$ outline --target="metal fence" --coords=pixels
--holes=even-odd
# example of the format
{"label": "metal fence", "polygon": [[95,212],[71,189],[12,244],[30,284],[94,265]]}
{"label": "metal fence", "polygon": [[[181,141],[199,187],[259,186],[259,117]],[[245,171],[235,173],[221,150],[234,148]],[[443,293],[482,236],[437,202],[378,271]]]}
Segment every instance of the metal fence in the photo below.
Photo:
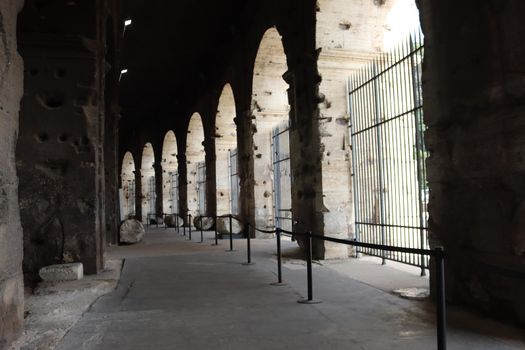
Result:
{"label": "metal fence", "polygon": [[289,143],[289,121],[286,122],[274,128],[272,132],[272,145],[274,181],[274,197],[275,219],[275,226],[287,230],[292,231],[292,220],[291,189],[292,183]]}
{"label": "metal fence", "polygon": [[[425,159],[427,154],[423,141],[424,130],[421,74],[424,50],[422,32],[417,32],[410,35],[391,52],[383,54],[352,76],[349,82],[349,95],[350,129],[352,148],[353,194],[354,196],[357,240],[361,242],[411,248],[428,249],[427,224],[428,214],[427,210],[428,192],[426,177]],[[384,261],[388,259],[420,267],[423,276],[428,265],[428,256],[415,254],[358,247],[358,252],[381,257]]]}
{"label": "metal fence", "polygon": [[230,207],[232,215],[239,215],[238,201],[239,203],[239,180],[237,163],[238,161],[238,154],[237,149],[230,149],[229,152],[229,162],[230,184]]}
{"label": "metal fence", "polygon": [[172,214],[179,213],[179,199],[178,178],[178,173],[176,172],[171,172],[170,175],[170,182],[171,186],[170,190],[171,206],[171,212]]}
{"label": "metal fence", "polygon": [[[155,176],[150,176],[148,179],[148,198],[147,196],[148,204],[148,213],[147,217],[149,218],[149,215],[154,215],[156,212],[156,191],[155,180]],[[148,218],[147,221],[149,221]]]}
{"label": "metal fence", "polygon": [[205,162],[199,162],[197,165],[197,184],[198,204],[198,208],[199,214],[204,215],[206,214],[206,166]]}
{"label": "metal fence", "polygon": [[135,215],[135,180],[128,180],[127,185],[124,189],[124,195],[126,199],[126,203],[125,214],[126,218]]}

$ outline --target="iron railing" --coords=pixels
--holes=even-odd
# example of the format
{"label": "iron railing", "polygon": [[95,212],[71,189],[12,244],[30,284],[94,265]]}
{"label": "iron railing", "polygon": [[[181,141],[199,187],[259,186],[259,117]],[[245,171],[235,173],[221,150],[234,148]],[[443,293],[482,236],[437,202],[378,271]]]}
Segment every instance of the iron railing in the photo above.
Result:
{"label": "iron railing", "polygon": [[[310,231],[301,233],[284,230],[278,227],[273,230],[266,230],[260,229],[248,222],[244,222],[244,236],[246,239],[246,246],[247,261],[242,265],[250,265],[254,264],[251,255],[251,233],[252,229],[267,234],[275,234],[276,239],[277,257],[277,282],[270,283],[275,286],[287,285],[283,280],[281,240],[282,236],[298,237],[304,240],[305,244],[305,257],[307,268],[307,297],[297,300],[302,304],[314,304],[322,302],[318,299],[314,299],[313,292],[313,272],[312,265],[313,261],[312,250],[314,239],[366,249],[379,250],[387,252],[394,252],[419,255],[423,255],[434,259],[435,275],[434,293],[436,302],[436,328],[437,350],[446,350],[447,343],[446,338],[446,308],[445,285],[445,254],[442,247],[437,247],[433,249],[424,249],[403,247],[361,242],[354,240],[342,239],[315,234]],[[229,247],[228,252],[234,252],[232,233],[232,220],[234,217],[231,213],[221,217],[229,217],[230,222]],[[218,245],[218,238],[216,221],[215,222],[215,243],[212,245]],[[202,225],[201,223],[200,235],[200,243],[204,242]],[[189,226],[189,240],[192,240],[191,232],[191,223]],[[212,217],[216,220],[220,216],[202,216],[201,221],[203,217]],[[188,214],[188,222],[191,222],[191,214]]]}
{"label": "iron railing", "polygon": [[238,154],[237,149],[229,149],[229,163],[230,185],[230,209],[232,214],[238,214],[238,204],[240,191],[239,188],[239,177],[237,164],[238,158]]}
{"label": "iron railing", "polygon": [[[353,186],[356,237],[359,242],[410,248],[428,249],[427,212],[428,193],[425,162],[426,150],[423,141],[424,130],[421,74],[424,51],[422,33],[418,32],[409,35],[406,40],[389,53],[384,53],[364,68],[351,77],[349,84],[349,101]],[[388,259],[420,267],[422,276],[428,267],[428,256],[414,252],[376,249],[364,246],[357,246],[356,252],[382,257],[383,262]]]}
{"label": "iron railing", "polygon": [[273,160],[272,158],[274,177],[274,205],[275,227],[292,230],[292,215],[291,196],[292,180],[290,156],[289,143],[289,120],[281,125],[276,127],[272,131],[272,150]]}

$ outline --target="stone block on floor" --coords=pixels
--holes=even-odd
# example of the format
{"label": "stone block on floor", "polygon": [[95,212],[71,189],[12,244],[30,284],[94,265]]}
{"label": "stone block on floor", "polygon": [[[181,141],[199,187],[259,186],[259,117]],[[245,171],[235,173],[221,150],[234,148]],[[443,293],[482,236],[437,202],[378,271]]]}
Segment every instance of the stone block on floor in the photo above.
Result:
{"label": "stone block on floor", "polygon": [[83,263],[69,263],[67,264],[62,264],[52,265],[44,267],[39,270],[39,275],[42,280],[47,281],[58,281],[79,280],[83,278]]}

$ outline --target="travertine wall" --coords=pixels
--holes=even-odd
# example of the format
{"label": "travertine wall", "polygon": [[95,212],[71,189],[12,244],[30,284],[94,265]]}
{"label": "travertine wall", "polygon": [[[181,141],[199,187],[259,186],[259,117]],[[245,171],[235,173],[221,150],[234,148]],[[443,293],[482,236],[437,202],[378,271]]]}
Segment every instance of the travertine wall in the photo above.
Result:
{"label": "travertine wall", "polygon": [[197,188],[197,166],[199,162],[205,162],[204,135],[203,121],[199,113],[194,113],[189,121],[186,149],[185,154],[186,158],[187,190],[187,204],[188,214],[190,214],[194,217],[198,215],[199,203]]}
{"label": "travertine wall", "polygon": [[15,149],[18,126],[20,103],[23,91],[23,62],[17,51],[16,27],[17,15],[23,6],[23,1],[15,0],[0,1],[0,292],[0,348],[4,348],[8,344],[22,331],[24,306],[23,296],[22,253],[23,249],[22,240],[22,230],[20,222],[17,189],[18,182],[15,165]]}
{"label": "travertine wall", "polygon": [[427,126],[426,143],[431,155],[427,162],[430,193],[430,233],[431,245],[444,245],[446,252],[447,297],[449,301],[470,304],[508,319],[514,317],[525,323],[525,219],[525,159],[523,155],[525,140],[525,79],[525,47],[523,43],[525,3],[521,0],[485,1],[421,0],[422,19],[425,35],[425,60],[423,80],[425,122]]}
{"label": "travertine wall", "polygon": [[235,109],[235,99],[230,85],[226,84],[223,89],[220,97],[215,122],[215,137],[216,169],[217,215],[227,214],[231,212],[230,168],[229,167],[230,155],[229,151],[237,149],[237,137],[236,126],[234,120],[236,114]]}

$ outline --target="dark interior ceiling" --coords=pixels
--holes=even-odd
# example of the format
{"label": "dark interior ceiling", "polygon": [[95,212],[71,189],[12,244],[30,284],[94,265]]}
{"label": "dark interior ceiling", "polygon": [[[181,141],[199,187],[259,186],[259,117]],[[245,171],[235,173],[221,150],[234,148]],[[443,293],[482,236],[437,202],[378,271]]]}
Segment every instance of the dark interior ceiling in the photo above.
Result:
{"label": "dark interior ceiling", "polygon": [[128,69],[128,73],[123,76],[120,83],[120,97],[123,117],[128,120],[140,118],[149,119],[170,110],[179,110],[191,105],[196,97],[206,93],[210,85],[222,71],[223,63],[227,54],[226,49],[235,35],[245,2],[244,0],[125,0],[124,5],[124,16],[133,20],[132,25],[127,28],[123,41],[122,54],[122,67]]}

